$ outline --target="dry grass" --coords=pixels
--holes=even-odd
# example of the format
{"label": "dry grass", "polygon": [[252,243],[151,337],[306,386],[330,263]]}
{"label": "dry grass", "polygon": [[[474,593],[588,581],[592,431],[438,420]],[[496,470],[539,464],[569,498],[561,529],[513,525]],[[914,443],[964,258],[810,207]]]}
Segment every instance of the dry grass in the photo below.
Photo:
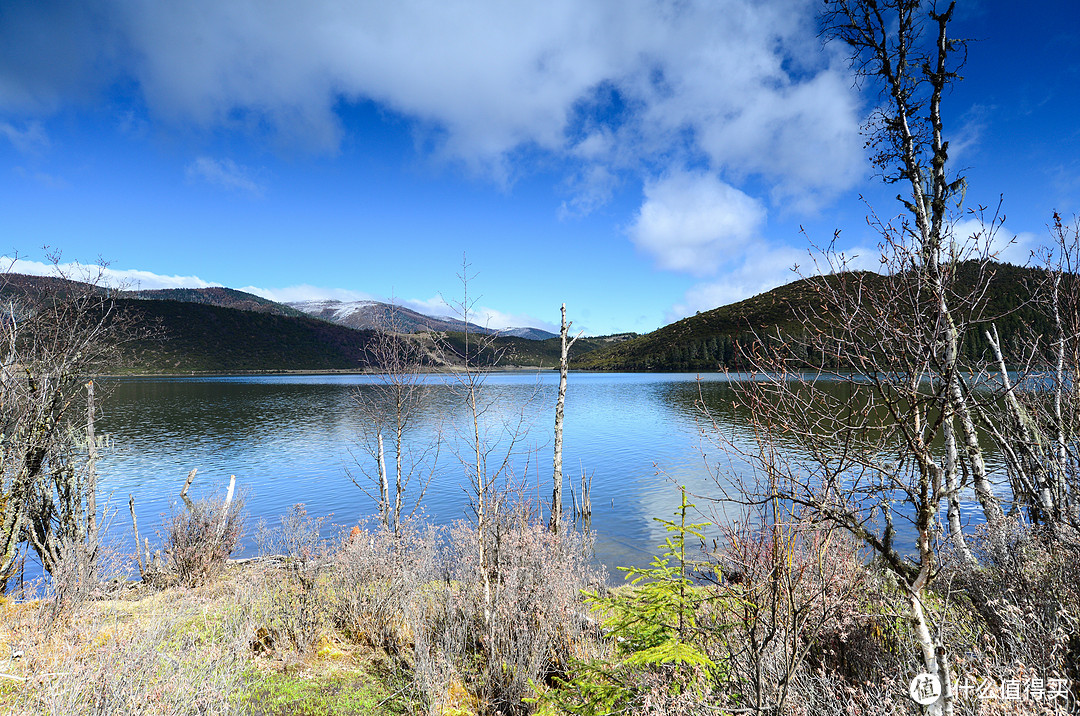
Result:
{"label": "dry grass", "polygon": [[[587,541],[573,534],[557,539],[523,512],[508,512],[487,531],[486,563],[480,564],[476,529],[464,524],[448,530],[413,521],[396,535],[381,527],[357,528],[327,543],[319,539],[318,522],[296,508],[264,542],[287,553],[281,558],[225,567],[197,586],[123,585],[56,614],[50,601],[0,601],[0,706],[0,713],[22,714],[527,714],[539,708],[525,699],[581,675],[582,664],[615,665],[621,648],[595,626],[600,614],[587,615],[580,591],[603,581],[587,557]],[[917,653],[903,610],[888,606],[899,594],[886,578],[865,565],[849,543],[810,532],[785,535],[778,551],[773,536],[743,531],[732,535],[722,562],[726,579],[692,587],[697,617],[692,638],[721,669],[679,690],[662,666],[637,669],[626,713],[717,713],[759,705],[771,715],[917,714],[906,693]],[[1074,542],[1054,543],[1018,532],[1013,563],[988,566],[978,574],[942,574],[935,604],[958,670],[1000,680],[1023,674],[1071,676],[1078,647]],[[1065,704],[967,700],[960,702],[957,714],[1067,713]],[[1023,613],[1054,609],[1055,621],[1031,622]],[[971,607],[976,589],[994,619]],[[485,571],[492,591],[483,590]]]}
{"label": "dry grass", "polygon": [[372,697],[358,700],[365,708],[336,713],[380,713],[372,708],[387,696],[386,678],[370,671],[371,651],[340,642],[334,634],[319,635],[315,648],[303,654],[287,644],[275,643],[268,649],[253,648],[272,606],[267,585],[281,582],[281,570],[249,566],[223,569],[213,580],[196,587],[156,588],[130,585],[110,598],[86,602],[49,625],[49,601],[17,603],[9,600],[0,605],[0,654],[21,653],[17,659],[0,659],[0,712],[15,714],[144,714],[148,716],[170,714],[305,713],[310,700],[326,699],[326,693],[363,692]]}
{"label": "dry grass", "polygon": [[21,658],[9,660],[4,672],[23,681],[8,678],[0,702],[14,714],[124,713],[143,714],[194,713],[227,713],[228,698],[240,686],[241,661],[246,647],[251,593],[231,578],[194,590],[153,591],[147,588],[128,589],[107,599],[89,601],[49,625],[46,619],[47,602],[5,603],[0,647],[21,651]]}
{"label": "dry grass", "polygon": [[[274,605],[267,613],[268,639],[288,642],[301,652],[310,651],[321,634],[333,633],[348,643],[386,656],[390,677],[401,684],[415,710],[442,713],[524,713],[530,710],[524,699],[533,694],[531,682],[541,682],[565,667],[565,655],[584,639],[581,590],[603,580],[586,555],[587,541],[575,533],[556,538],[523,511],[509,511],[487,527],[486,563],[480,564],[476,528],[463,524],[446,531],[420,522],[404,522],[396,533],[378,524],[367,529],[355,528],[330,545],[270,535],[267,544],[307,546],[289,550],[284,581],[268,587]],[[312,533],[309,519],[294,512],[282,523],[284,532]],[[485,570],[492,592],[483,592]]]}

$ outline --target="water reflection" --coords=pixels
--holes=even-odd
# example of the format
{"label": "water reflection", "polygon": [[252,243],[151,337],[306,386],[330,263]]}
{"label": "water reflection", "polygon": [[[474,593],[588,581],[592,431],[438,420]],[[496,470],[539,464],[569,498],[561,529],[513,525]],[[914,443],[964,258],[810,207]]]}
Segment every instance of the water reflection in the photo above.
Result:
{"label": "water reflection", "polygon": [[[347,478],[346,469],[369,458],[358,442],[367,427],[353,400],[354,391],[370,390],[375,376],[265,376],[216,378],[156,378],[116,380],[101,412],[100,427],[111,434],[113,447],[100,466],[103,490],[120,506],[134,493],[140,524],[151,530],[167,515],[190,468],[200,468],[193,495],[222,491],[231,474],[236,474],[252,518],[274,521],[292,504],[305,502],[311,514],[332,514],[331,522],[346,526],[375,511],[373,503]],[[582,470],[593,476],[593,527],[600,534],[597,557],[608,565],[645,562],[660,538],[651,517],[669,515],[678,504],[676,482],[704,491],[711,484],[699,448],[697,417],[698,384],[692,376],[573,374],[567,395],[564,464],[568,479],[577,485]],[[545,500],[550,496],[551,449],[557,376],[551,373],[501,373],[488,376],[480,396],[485,407],[482,438],[490,444],[493,456],[500,455],[523,414],[526,433],[510,462],[512,480],[530,495]],[[426,399],[414,418],[412,441],[424,446],[440,434],[446,440],[435,475],[424,501],[426,512],[435,521],[447,524],[468,515],[468,473],[454,453],[464,451],[463,435],[471,430],[471,418],[455,391],[453,376],[430,376]],[[118,521],[113,531],[124,532]]]}
{"label": "water reflection", "polygon": [[[112,434],[113,448],[100,464],[102,489],[120,506],[134,493],[141,530],[152,532],[175,501],[189,469],[200,468],[193,491],[196,495],[225,490],[230,474],[236,475],[254,525],[260,517],[274,523],[293,503],[304,502],[312,515],[332,515],[329,523],[344,527],[376,512],[375,504],[348,479],[347,468],[359,475],[357,462],[371,459],[359,443],[368,427],[352,396],[359,390],[370,396],[377,377],[336,375],[199,378],[143,378],[110,380],[112,390],[103,407],[100,428]],[[709,497],[719,497],[722,483],[749,470],[744,460],[721,452],[710,439],[712,424],[702,420],[699,404],[705,403],[717,425],[735,445],[751,450],[755,436],[751,422],[732,407],[733,387],[726,376],[681,374],[571,374],[566,406],[564,471],[576,490],[582,471],[592,475],[593,529],[597,531],[597,559],[609,566],[646,563],[665,533],[652,517],[670,517],[679,504],[678,485],[686,485],[706,511]],[[553,416],[558,377],[555,373],[491,373],[482,388],[483,437],[499,460],[523,414],[527,431],[509,462],[512,480],[529,496],[550,500]],[[423,506],[430,519],[446,524],[469,516],[468,473],[454,453],[464,453],[472,418],[455,391],[454,376],[428,376],[423,404],[414,416],[410,440],[421,448],[441,435],[446,442]],[[124,538],[131,532],[125,520],[114,520],[113,532]]]}

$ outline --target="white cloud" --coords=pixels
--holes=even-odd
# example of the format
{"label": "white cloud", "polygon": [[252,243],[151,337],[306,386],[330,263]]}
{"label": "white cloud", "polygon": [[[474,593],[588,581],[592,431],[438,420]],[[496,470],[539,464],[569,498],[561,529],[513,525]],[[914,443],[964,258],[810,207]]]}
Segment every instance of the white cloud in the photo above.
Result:
{"label": "white cloud", "polygon": [[[666,321],[671,322],[700,311],[704,311],[737,302],[805,277],[829,271],[829,266],[824,263],[814,261],[814,256],[806,250],[787,246],[775,246],[759,243],[746,253],[739,266],[718,279],[697,284],[687,291],[682,302],[672,307],[666,316]],[[842,253],[844,264],[848,270],[880,270],[879,250],[857,246]]]}
{"label": "white cloud", "polygon": [[972,151],[980,146],[983,137],[991,118],[999,109],[992,105],[974,104],[959,118],[960,122],[949,141],[948,154],[953,166],[963,166]]}
{"label": "white cloud", "polygon": [[599,165],[590,165],[565,182],[571,194],[571,198],[563,202],[559,208],[558,215],[561,220],[570,219],[587,215],[607,203],[610,199],[618,183],[618,178],[609,168]]}
{"label": "white cloud", "polygon": [[0,122],[0,135],[6,138],[20,153],[31,153],[48,148],[50,144],[49,138],[40,122],[28,122],[22,130],[7,122]]}
{"label": "white cloud", "polygon": [[337,300],[345,302],[352,301],[381,300],[368,294],[358,291],[346,289],[319,287],[306,284],[301,284],[282,288],[267,288],[248,286],[238,289],[267,299],[281,303],[300,301],[323,300]]}
{"label": "white cloud", "polygon": [[[534,327],[551,331],[553,324],[526,314],[508,313],[485,306],[475,306],[469,309],[468,321],[475,325],[498,330],[519,327]],[[403,299],[399,297],[395,299],[396,303],[410,309],[429,316],[454,318],[460,320],[462,316],[459,307],[447,302],[442,296],[435,296],[427,299]]]}
{"label": "white cloud", "polygon": [[229,158],[217,159],[201,156],[186,167],[186,175],[189,181],[202,180],[214,186],[251,195],[257,197],[262,197],[265,188],[252,177],[252,171]]}
{"label": "white cloud", "polygon": [[475,314],[470,316],[470,322],[479,326],[496,330],[528,327],[537,328],[558,333],[559,327],[548,321],[542,320],[527,314],[513,314],[486,307],[479,307]]}
{"label": "white cloud", "polygon": [[[617,173],[705,157],[711,169],[729,178],[761,176],[775,203],[806,209],[850,185],[862,171],[857,96],[843,62],[832,48],[822,49],[814,24],[817,3],[805,0],[688,0],[684,2],[627,3],[622,0],[549,0],[543,3],[509,3],[497,0],[433,3],[422,0],[346,3],[329,0],[192,0],[180,3],[109,0],[89,10],[15,0],[14,29],[0,37],[18,45],[7,68],[0,48],[0,91],[0,110],[69,101],[85,86],[105,86],[114,79],[134,80],[151,117],[174,125],[270,131],[277,139],[319,151],[335,151],[345,131],[334,109],[340,101],[371,101],[414,122],[422,146],[505,183],[528,168],[520,160],[537,152],[570,161],[570,176],[596,165]],[[53,45],[28,42],[20,28],[54,28],[67,41],[59,58]],[[605,198],[592,181],[579,184],[586,198],[567,207],[581,213]]]}
{"label": "white cloud", "polygon": [[747,253],[740,265],[719,279],[698,284],[686,292],[683,302],[672,307],[665,318],[670,322],[691,314],[736,302],[795,280],[799,277],[792,269],[795,265],[806,263],[807,252],[788,247],[770,247],[760,244],[755,251]]}
{"label": "white cloud", "polygon": [[970,216],[953,224],[952,233],[958,245],[967,246],[974,250],[987,250],[995,256],[996,260],[1022,266],[1030,262],[1033,250],[1037,249],[1042,243],[1034,233],[1028,232],[1014,233],[1008,226],[1001,224],[990,225],[975,217]]}
{"label": "white cloud", "polygon": [[638,247],[654,257],[662,268],[688,272],[701,277],[715,272],[722,263],[739,257],[758,236],[766,217],[766,210],[759,201],[707,173],[675,171],[645,185],[645,200],[628,231],[631,238]]}
{"label": "white cloud", "polygon": [[221,286],[220,283],[206,281],[196,276],[164,275],[138,269],[115,270],[106,268],[106,274],[117,281],[120,286],[147,290],[173,288],[203,288]]}
{"label": "white cloud", "polygon": [[436,295],[426,299],[402,299],[399,297],[394,299],[396,302],[405,307],[432,316],[455,316],[455,308],[440,295]]}
{"label": "white cloud", "polygon": [[30,169],[20,166],[15,166],[12,171],[20,176],[32,180],[50,188],[57,189],[66,188],[69,184],[63,177],[36,170]]}
{"label": "white cloud", "polygon": [[[474,306],[469,310],[468,321],[472,324],[486,328],[497,330],[520,327],[532,327],[553,330],[553,324],[526,314],[508,313],[484,306]],[[460,308],[446,302],[440,295],[427,299],[397,299],[398,304],[423,314],[436,317],[446,317],[462,320]]]}
{"label": "white cloud", "polygon": [[196,276],[164,275],[137,269],[117,269],[107,266],[102,267],[96,264],[84,264],[76,262],[52,263],[2,256],[0,260],[0,266],[8,272],[44,276],[61,276],[75,280],[99,282],[111,287],[133,290],[138,289],[148,290],[174,288],[203,288],[222,285],[217,283],[208,282]]}

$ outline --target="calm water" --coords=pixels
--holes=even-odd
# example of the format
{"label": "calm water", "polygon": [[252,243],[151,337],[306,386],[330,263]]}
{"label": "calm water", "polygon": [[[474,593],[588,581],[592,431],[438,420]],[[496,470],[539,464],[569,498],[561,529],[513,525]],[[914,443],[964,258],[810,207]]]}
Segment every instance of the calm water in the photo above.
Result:
{"label": "calm water", "polygon": [[[100,464],[101,488],[114,511],[111,533],[131,546],[128,496],[134,494],[141,533],[152,536],[175,505],[189,469],[200,469],[191,495],[223,494],[233,473],[246,499],[250,534],[260,517],[273,526],[291,505],[304,502],[310,515],[329,515],[327,534],[376,512],[374,502],[351,482],[348,472],[363,481],[362,468],[373,466],[363,446],[367,422],[355,405],[354,394],[371,390],[377,376],[333,376],[144,378],[109,381],[111,392],[102,406],[99,429],[111,435],[112,447]],[[730,406],[732,387],[724,376],[680,374],[571,374],[566,402],[563,471],[575,485],[583,471],[591,474],[597,559],[608,566],[646,563],[665,534],[653,517],[670,518],[679,501],[678,484],[702,495],[720,495],[714,473],[718,463],[728,475],[746,468],[724,456],[704,436],[697,403],[702,396],[737,442],[749,445],[752,438]],[[493,447],[491,461],[501,461],[510,432],[523,435],[511,460],[513,485],[546,505],[550,499],[554,408],[558,377],[555,373],[514,372],[487,375],[480,400],[491,408],[485,415],[485,442]],[[446,524],[469,517],[468,476],[456,454],[464,449],[459,430],[472,427],[450,376],[429,376],[426,405],[417,415],[409,442],[419,449],[440,434],[444,439],[435,474],[422,504],[433,521]],[[520,431],[513,428],[522,414],[527,418]],[[569,485],[564,488],[564,502],[570,504]],[[250,537],[245,552],[255,552]]]}
{"label": "calm water", "polygon": [[[112,448],[101,462],[101,488],[115,510],[113,533],[130,533],[127,498],[134,494],[141,532],[153,531],[173,507],[190,468],[200,469],[191,494],[223,493],[232,473],[244,494],[252,525],[263,517],[272,525],[292,505],[303,502],[311,515],[330,515],[330,523],[348,526],[376,511],[374,504],[349,478],[349,472],[363,482],[362,467],[373,467],[363,445],[368,426],[353,398],[356,391],[371,391],[377,376],[332,376],[144,378],[115,381],[103,406],[98,428],[111,434]],[[652,517],[669,517],[679,502],[678,483],[698,492],[718,493],[702,454],[713,447],[702,441],[696,406],[700,394],[719,407],[730,389],[720,376],[619,374],[572,374],[569,381],[564,432],[564,473],[576,485],[583,470],[592,475],[593,529],[598,533],[597,558],[608,565],[646,562],[663,534]],[[554,409],[558,378],[554,373],[515,372],[487,375],[480,399],[492,407],[485,416],[486,441],[494,446],[492,464],[506,452],[508,434],[523,413],[526,419],[512,459],[511,484],[546,503],[550,500]],[[427,381],[429,399],[416,418],[410,442],[420,449],[440,433],[444,438],[435,473],[422,505],[430,518],[442,524],[469,517],[468,476],[456,454],[464,447],[458,431],[472,426],[449,376],[430,376]],[[563,500],[571,502],[567,483]]]}

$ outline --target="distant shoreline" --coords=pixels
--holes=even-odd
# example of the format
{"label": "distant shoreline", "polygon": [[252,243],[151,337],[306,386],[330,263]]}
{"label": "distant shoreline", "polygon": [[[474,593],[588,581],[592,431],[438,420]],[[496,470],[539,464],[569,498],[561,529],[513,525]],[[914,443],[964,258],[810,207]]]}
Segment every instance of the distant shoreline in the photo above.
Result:
{"label": "distant shoreline", "polygon": [[[296,375],[380,375],[383,371],[368,369],[252,369],[248,370],[145,372],[104,373],[93,376],[94,379],[133,378],[171,378],[194,377],[218,377]],[[558,366],[501,366],[474,368],[477,372],[488,373],[525,372],[537,371],[544,372],[558,370]],[[424,374],[461,373],[465,370],[457,366],[449,366],[436,369],[421,369],[416,372]]]}

